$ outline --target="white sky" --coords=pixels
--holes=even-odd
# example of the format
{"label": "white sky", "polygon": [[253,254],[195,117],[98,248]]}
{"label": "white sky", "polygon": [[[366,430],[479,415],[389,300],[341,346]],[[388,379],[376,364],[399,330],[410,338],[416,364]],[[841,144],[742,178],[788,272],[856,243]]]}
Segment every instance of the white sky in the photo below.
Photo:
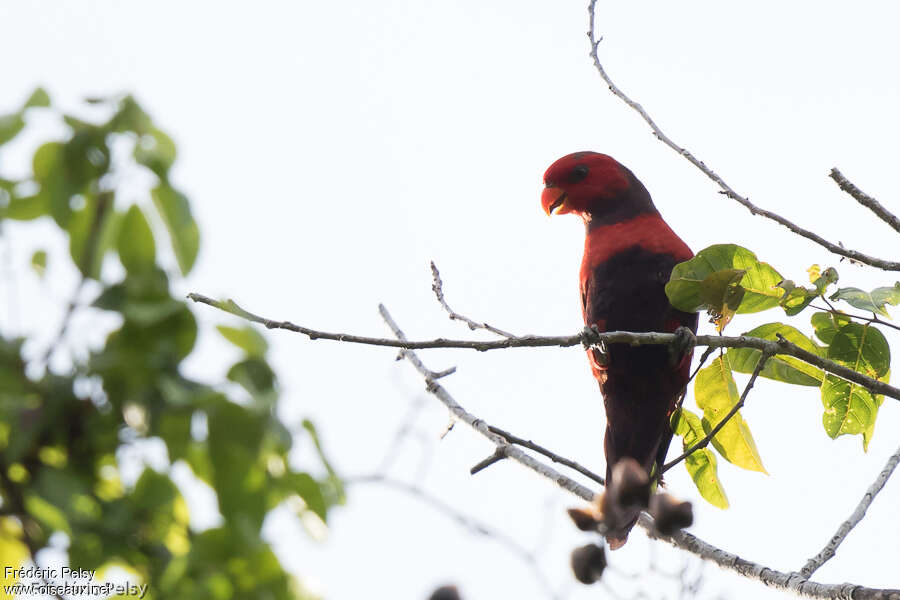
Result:
{"label": "white sky", "polygon": [[[517,333],[567,334],[581,328],[576,286],[583,234],[576,218],[546,219],[539,206],[541,175],[553,159],[589,148],[616,156],[645,183],[668,222],[695,251],[713,243],[734,242],[750,247],[787,277],[801,281],[810,263],[837,266],[843,284],[865,288],[894,283],[894,276],[855,268],[721,197],[712,183],[650,135],[645,123],[608,92],[588,59],[586,2],[443,2],[124,2],[109,1],[2,3],[0,112],[16,108],[39,83],[66,107],[84,96],[130,90],[179,145],[175,182],[189,194],[203,235],[199,266],[181,290],[232,297],[254,312],[328,330],[388,336],[375,307],[384,301],[410,337],[469,336],[467,328],[448,322],[430,293],[429,259],[441,267],[448,299],[457,310]],[[825,174],[835,165],[860,187],[897,210],[896,141],[900,140],[897,11],[887,3],[757,2],[739,7],[711,2],[597,3],[602,60],[615,81],[649,110],[663,128],[753,201],[848,245],[886,258],[897,258],[897,235],[840,192]],[[720,475],[733,506],[725,512],[705,505],[680,467],[669,478],[670,492],[695,500],[695,535],[778,570],[796,570],[827,541],[899,444],[900,406],[887,398],[867,455],[857,437],[829,440],[822,429],[817,391],[761,382],[744,410],[770,477],[720,463]],[[374,487],[353,487],[347,507],[334,510],[327,541],[313,544],[285,517],[269,529],[288,568],[309,578],[331,598],[375,597],[422,598],[446,580],[459,583],[465,598],[541,597],[527,568],[499,544],[466,533],[455,523],[399,493]],[[313,417],[342,475],[372,473],[424,383],[389,350],[308,341],[284,332],[268,335],[283,385],[283,411],[290,423]],[[582,353],[573,349],[475,353],[444,351],[422,354],[430,368],[459,367],[444,383],[464,407],[490,422],[602,471],[603,406]],[[439,442],[448,415],[429,397],[415,425],[430,450],[422,486],[529,547],[539,544],[541,569],[568,598],[598,597],[599,590],[569,584],[568,551],[590,539],[574,531],[561,510],[578,502],[515,464],[499,464],[472,478],[467,469],[490,453],[489,444],[461,425]],[[898,588],[900,484],[895,478],[817,579]],[[39,225],[11,240],[19,331],[47,331],[49,301],[69,297],[72,281],[61,277],[42,293],[22,268],[43,230]],[[708,566],[701,597],[781,597]],[[191,366],[196,375],[218,379],[233,354],[212,334],[205,337]],[[645,572],[654,546],[640,533],[610,559],[625,572]],[[411,439],[391,475],[413,481],[423,445]],[[784,316],[772,311],[759,318],[737,317],[727,331],[736,333]],[[685,555],[658,547],[653,563],[678,569]],[[675,593],[663,577],[642,582],[652,598]],[[209,328],[225,318],[199,306],[197,316]],[[22,169],[22,156],[8,152],[3,168]],[[636,584],[618,579],[610,585],[626,597]],[[89,335],[90,323],[76,321],[72,337]]]}

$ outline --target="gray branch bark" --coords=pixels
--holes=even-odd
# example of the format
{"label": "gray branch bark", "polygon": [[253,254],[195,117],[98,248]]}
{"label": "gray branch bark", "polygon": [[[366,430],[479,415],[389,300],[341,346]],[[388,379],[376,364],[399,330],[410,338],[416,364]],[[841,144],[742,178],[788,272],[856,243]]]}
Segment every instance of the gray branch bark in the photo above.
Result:
{"label": "gray branch bark", "polygon": [[[675,341],[675,334],[649,332],[609,332],[599,333],[590,329],[569,336],[526,336],[487,341],[438,339],[423,341],[414,341],[361,336],[343,333],[325,332],[298,325],[288,321],[275,321],[248,312],[230,300],[218,301],[196,293],[192,293],[187,296],[192,301],[205,304],[236,315],[271,329],[282,329],[306,335],[312,340],[323,339],[351,343],[398,348],[408,350],[448,348],[470,349],[480,351],[511,348],[532,347],[559,347],[588,346],[614,343],[667,345]],[[752,348],[771,355],[789,355],[800,359],[825,371],[862,386],[876,393],[900,400],[900,389],[894,387],[803,349],[784,339],[772,340],[743,336],[698,335],[693,340],[693,345],[717,348]]]}
{"label": "gray branch bark", "polygon": [[879,202],[874,198],[865,193],[845,177],[837,168],[833,168],[829,175],[837,184],[841,190],[847,193],[863,206],[869,209],[883,221],[900,233],[900,220]]}

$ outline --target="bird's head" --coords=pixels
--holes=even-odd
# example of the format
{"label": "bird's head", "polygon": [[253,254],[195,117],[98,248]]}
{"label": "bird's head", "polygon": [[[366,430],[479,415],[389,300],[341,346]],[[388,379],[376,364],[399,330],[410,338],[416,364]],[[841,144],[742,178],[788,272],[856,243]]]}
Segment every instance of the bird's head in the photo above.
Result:
{"label": "bird's head", "polygon": [[542,206],[547,215],[574,213],[589,221],[596,217],[612,216],[624,211],[629,213],[649,211],[655,211],[647,191],[627,168],[608,155],[585,151],[567,155],[554,162],[544,174],[545,189],[542,194]]}

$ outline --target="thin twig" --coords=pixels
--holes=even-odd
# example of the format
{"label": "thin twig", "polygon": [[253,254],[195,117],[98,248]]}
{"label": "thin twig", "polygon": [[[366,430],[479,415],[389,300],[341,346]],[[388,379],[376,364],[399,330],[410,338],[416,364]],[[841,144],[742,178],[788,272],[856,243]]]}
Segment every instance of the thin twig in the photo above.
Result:
{"label": "thin twig", "polygon": [[418,396],[411,404],[399,427],[397,429],[382,459],[379,467],[377,471],[382,473],[388,471],[395,461],[404,442],[411,434],[413,426],[421,411],[427,399],[425,396]]}
{"label": "thin twig", "polygon": [[899,219],[874,198],[866,194],[850,181],[835,167],[830,172],[829,177],[837,183],[841,190],[847,193],[856,200],[863,206],[870,209],[873,213],[890,226],[900,233],[900,219]]}
{"label": "thin twig", "polygon": [[507,457],[507,450],[510,446],[498,446],[495,450],[492,455],[480,461],[470,469],[470,474],[474,475],[494,464],[501,461]]}
{"label": "thin twig", "polygon": [[[489,341],[455,340],[440,338],[424,341],[409,341],[404,338],[398,339],[377,338],[340,333],[331,333],[303,327],[287,321],[275,321],[258,316],[243,309],[231,300],[220,302],[199,294],[191,293],[187,297],[196,302],[203,303],[272,329],[282,329],[303,334],[313,340],[326,339],[343,342],[398,348],[408,350],[447,348],[470,349],[480,351],[510,348],[533,347],[567,347],[619,343],[635,345],[652,345],[671,344],[676,338],[676,334],[649,332],[623,332],[619,331],[599,333],[590,329],[568,336],[527,336]],[[693,338],[694,345],[718,348],[750,348],[776,355],[792,356],[846,380],[860,385],[876,393],[900,400],[899,389],[805,350],[784,339],[775,341],[745,336],[698,335]]]}
{"label": "thin twig", "polygon": [[781,224],[794,233],[818,244],[835,254],[888,271],[900,271],[900,262],[889,261],[870,256],[857,251],[845,248],[839,244],[835,244],[808,230],[800,227],[778,214],[757,207],[747,198],[739,194],[726,183],[723,179],[685,148],[678,145],[663,132],[641,105],[630,98],[614,83],[606,72],[599,59],[598,48],[601,40],[595,39],[595,10],[596,0],[591,0],[589,4],[589,28],[588,35],[591,46],[590,55],[599,74],[607,84],[611,92],[639,114],[651,128],[655,137],[689,161],[720,187],[723,194],[744,206],[754,215],[759,215]]}
{"label": "thin twig", "polygon": [[711,354],[715,351],[716,347],[707,347],[703,353],[698,363],[685,385],[685,389],[682,391],[682,395],[686,392],[686,388],[689,384],[696,376],[699,371],[708,359]]}
{"label": "thin twig", "polygon": [[708,445],[715,436],[727,423],[743,406],[749,392],[771,355],[764,351],[761,356],[751,376],[738,401],[730,410],[709,432],[705,437],[686,450],[679,456],[665,465],[660,470],[660,474],[664,473],[699,449],[704,448]]}
{"label": "thin twig", "polygon": [[706,348],[702,354],[698,363],[683,386],[676,405],[679,408],[682,404],[687,392],[687,388],[713,352],[715,352],[716,348],[711,346]]}
{"label": "thin twig", "polygon": [[561,456],[531,441],[520,438],[498,427],[488,426],[492,432],[502,436],[510,443],[518,445],[532,450],[547,457],[552,461],[566,466],[584,475],[590,479],[601,485],[605,485],[605,479],[576,462]]}
{"label": "thin twig", "polygon": [[844,311],[838,310],[833,307],[829,308],[825,308],[811,304],[810,307],[821,311],[831,313],[831,314],[844,316],[849,318],[856,319],[885,326],[896,330],[900,330],[900,326],[884,321],[878,317],[873,312],[873,317],[869,317],[862,315],[851,314]]}
{"label": "thin twig", "polygon": [[834,556],[838,547],[854,527],[860,523],[874,499],[891,476],[900,461],[900,447],[896,452],[891,456],[878,476],[868,489],[854,511],[846,521],[841,524],[835,534],[818,554],[806,562],[800,573],[804,578],[808,578],[826,562]]}
{"label": "thin twig", "polygon": [[375,484],[404,493],[412,497],[458,523],[472,532],[490,539],[503,546],[527,565],[530,571],[549,598],[558,598],[559,596],[553,589],[546,576],[541,569],[534,552],[528,550],[503,532],[460,511],[456,507],[429,493],[418,486],[395,480],[379,474],[346,478],[343,482],[347,485]]}
{"label": "thin twig", "polygon": [[448,314],[450,319],[464,322],[471,330],[483,329],[507,338],[513,338],[518,337],[513,334],[492,326],[485,322],[479,323],[452,310],[446,301],[443,291],[443,283],[438,269],[432,260],[430,264],[433,280],[432,288],[438,301]]}

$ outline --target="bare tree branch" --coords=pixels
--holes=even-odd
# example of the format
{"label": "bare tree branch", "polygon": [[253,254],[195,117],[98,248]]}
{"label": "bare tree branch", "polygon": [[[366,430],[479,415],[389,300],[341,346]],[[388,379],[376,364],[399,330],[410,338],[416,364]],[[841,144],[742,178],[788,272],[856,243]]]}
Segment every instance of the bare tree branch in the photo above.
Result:
{"label": "bare tree branch", "polygon": [[545,456],[555,462],[566,466],[584,475],[590,479],[601,485],[605,485],[605,479],[576,462],[561,456],[537,444],[530,440],[525,440],[514,435],[497,427],[489,426],[489,428],[492,432],[502,436],[510,443],[525,447]]}
{"label": "bare tree branch", "polygon": [[558,593],[554,591],[548,579],[541,569],[535,553],[525,548],[516,541],[502,532],[483,522],[479,521],[464,513],[418,486],[395,480],[379,474],[345,478],[344,483],[348,485],[375,484],[404,493],[412,497],[458,523],[472,532],[490,539],[496,542],[504,547],[523,562],[544,591],[547,597],[555,599],[560,597]]}
{"label": "bare tree branch", "polygon": [[842,523],[835,534],[818,554],[809,560],[800,571],[801,575],[806,578],[810,577],[814,572],[835,555],[836,550],[853,528],[861,522],[874,499],[890,477],[900,461],[900,447],[889,459],[876,479],[868,489],[854,511],[846,521]]}
{"label": "bare tree branch", "polygon": [[659,127],[641,105],[630,98],[614,83],[606,72],[599,59],[598,50],[601,39],[595,39],[595,10],[596,0],[589,0],[589,31],[587,32],[591,46],[590,55],[599,74],[607,84],[611,92],[636,111],[651,128],[655,137],[689,161],[720,187],[723,194],[744,206],[754,215],[759,215],[781,224],[794,233],[818,244],[835,254],[888,271],[900,271],[900,262],[883,260],[833,243],[813,232],[800,227],[777,214],[754,205],[749,199],[739,194],[726,183],[723,179],[688,150],[672,141]]}
{"label": "bare tree branch", "polygon": [[[618,343],[637,345],[670,345],[676,338],[676,334],[649,332],[608,332],[600,333],[587,328],[576,334],[565,336],[526,336],[489,341],[455,340],[441,338],[425,341],[409,341],[404,338],[396,339],[378,338],[320,331],[297,325],[288,321],[273,321],[246,311],[230,300],[220,302],[199,294],[191,293],[187,297],[193,301],[209,305],[272,329],[282,329],[303,334],[313,340],[322,339],[361,344],[399,348],[407,350],[449,348],[470,349],[480,351],[509,348],[532,347],[566,347]],[[864,387],[876,393],[900,400],[900,389],[894,387],[803,349],[784,339],[772,340],[743,336],[698,335],[693,338],[694,346],[706,346],[716,348],[751,348],[774,355],[787,355],[796,357],[827,372]],[[431,380],[442,374],[431,373]]]}
{"label": "bare tree branch", "polygon": [[513,334],[492,326],[485,322],[479,323],[452,310],[445,299],[443,291],[443,283],[438,269],[432,260],[430,264],[433,280],[432,288],[438,301],[448,314],[450,319],[464,322],[471,330],[483,329],[507,338],[513,338],[518,337]]}
{"label": "bare tree branch", "polygon": [[[840,599],[863,600],[900,600],[900,590],[880,589],[869,588],[853,584],[825,584],[812,582],[794,573],[784,573],[745,559],[714,546],[684,531],[680,531],[670,536],[663,536],[654,530],[652,518],[642,513],[637,522],[651,538],[661,540],[749,578],[758,580],[769,586],[791,591],[805,596],[830,600]],[[492,432],[486,423],[462,408],[444,388],[430,378],[431,372],[412,350],[405,349],[400,352],[425,377],[428,391],[436,396],[451,412],[454,416],[488,439],[499,448],[503,448],[508,458],[520,463],[582,499],[593,502],[594,493],[589,489],[563,475],[511,445],[503,437]],[[385,307],[381,305],[379,309],[384,319],[395,335],[402,341],[406,338]]]}
{"label": "bare tree branch", "polygon": [[795,573],[781,572],[743,558],[714,546],[685,531],[680,531],[671,536],[663,536],[654,531],[651,517],[642,513],[637,523],[644,528],[650,538],[661,540],[712,562],[725,569],[733,571],[748,578],[757,580],[771,587],[788,591],[807,597],[834,600],[900,600],[900,589],[876,589],[849,583],[839,584],[828,584],[813,582]]}
{"label": "bare tree branch", "polygon": [[837,183],[841,190],[845,192],[855,199],[862,205],[870,210],[883,221],[900,233],[900,219],[899,219],[874,198],[866,194],[850,181],[835,167],[830,172],[829,176]]}
{"label": "bare tree branch", "polygon": [[771,356],[769,353],[763,352],[755,368],[738,401],[730,410],[710,431],[704,438],[692,446],[679,456],[665,465],[660,470],[660,475],[664,473],[699,449],[705,448],[725,425],[743,406],[749,392],[766,363]]}
{"label": "bare tree branch", "polygon": [[594,342],[586,339],[583,332],[574,335],[549,337],[543,336],[527,336],[485,341],[453,340],[441,338],[427,341],[410,341],[394,339],[369,337],[343,333],[326,332],[298,325],[288,321],[277,321],[265,318],[247,311],[231,300],[219,301],[197,293],[191,293],[186,297],[195,302],[205,304],[262,325],[270,329],[281,329],[303,334],[312,340],[323,339],[336,341],[406,349],[464,348],[480,351],[484,351],[504,348],[557,346],[561,347],[578,346]]}

